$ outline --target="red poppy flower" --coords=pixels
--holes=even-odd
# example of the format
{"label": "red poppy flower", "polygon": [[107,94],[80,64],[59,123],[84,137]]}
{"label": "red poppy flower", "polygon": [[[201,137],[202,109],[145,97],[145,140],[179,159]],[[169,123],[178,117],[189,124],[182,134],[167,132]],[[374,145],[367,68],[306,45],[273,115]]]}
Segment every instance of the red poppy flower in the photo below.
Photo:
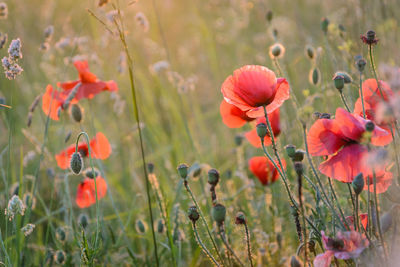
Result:
{"label": "red poppy flower", "polygon": [[[279,177],[279,173],[278,171],[270,160],[263,156],[260,156],[256,157],[252,157],[249,161],[249,168],[252,173],[256,176],[263,185],[268,185],[276,181]],[[284,170],[286,167],[286,163],[283,159],[282,162]],[[279,166],[279,162],[275,161],[276,165]]]}
{"label": "red poppy flower", "polygon": [[220,105],[220,113],[222,117],[223,121],[225,125],[231,128],[237,128],[242,127],[245,123],[250,121],[255,120],[255,118],[251,118],[247,116],[245,112],[235,106],[231,104],[230,104],[224,100],[223,99]]}
{"label": "red poppy flower", "polygon": [[74,100],[78,101],[83,98],[91,99],[97,94],[103,91],[118,91],[118,85],[113,81],[109,81],[105,82],[98,79],[97,76],[90,72],[87,61],[75,61],[74,65],[78,71],[79,75],[79,80],[66,82],[62,83],[58,83],[58,86],[62,88],[65,91],[69,91],[73,89],[78,83],[82,83],[79,87],[75,96]]}
{"label": "red poppy flower", "polygon": [[[274,137],[276,137],[280,134],[281,130],[280,125],[280,112],[279,108],[268,114],[269,122],[270,120],[272,130],[274,134]],[[258,148],[262,146],[261,143],[260,137],[258,136],[256,128],[254,128],[254,129],[246,133],[245,136],[247,139],[253,146]],[[271,140],[271,136],[267,135],[264,138],[264,145],[267,146],[271,145],[272,141]],[[256,119],[256,124],[263,123],[267,124],[266,123],[266,121],[265,117],[260,117]]]}
{"label": "red poppy flower", "polygon": [[[319,170],[327,176],[347,183],[352,182],[353,178],[359,173],[368,174],[369,170],[363,165],[363,158],[367,152],[366,146],[360,143],[363,136],[366,131],[365,126],[368,121],[357,115],[352,114],[339,107],[336,111],[335,119],[320,119],[315,122],[310,129],[307,138],[310,154],[314,156],[329,156],[328,159],[319,166]],[[383,146],[389,143],[386,137],[389,133],[376,125],[372,133],[371,144],[378,146]]]}
{"label": "red poppy flower", "polygon": [[[92,158],[104,159],[108,158],[111,153],[111,147],[107,139],[102,132],[98,132],[94,138],[90,142],[90,146],[92,153]],[[70,159],[72,155],[75,151],[75,143],[66,149],[62,151],[56,155],[56,159],[58,166],[62,169],[67,169],[70,163]],[[78,144],[78,150],[82,157],[87,157],[89,153],[88,152],[88,147],[85,141]]]}
{"label": "red poppy flower", "polygon": [[[389,187],[392,183],[393,178],[393,174],[390,172],[383,170],[375,170],[376,184],[376,193],[378,194],[386,192]],[[370,192],[374,192],[373,173],[371,173],[365,177],[364,190],[369,190]]]}
{"label": "red poppy flower", "polygon": [[56,120],[60,119],[59,118],[59,114],[61,108],[62,110],[62,106],[68,95],[68,93],[64,92],[60,92],[56,90],[53,93],[53,88],[49,83],[46,88],[46,92],[43,94],[42,99],[42,109],[46,115],[48,115],[51,119]]}
{"label": "red poppy flower", "polygon": [[105,196],[107,191],[107,184],[105,180],[101,176],[97,176],[96,179],[96,185],[95,187],[95,180],[91,178],[87,178],[87,177],[78,185],[76,197],[76,204],[77,204],[79,208],[84,208],[89,207],[94,204],[96,203],[96,188],[97,185],[97,196],[98,200],[99,200]]}
{"label": "red poppy flower", "polygon": [[[386,130],[390,133],[390,125],[388,124],[377,121],[376,114],[378,107],[381,102],[389,102],[392,97],[394,96],[393,92],[390,87],[387,83],[383,81],[379,81],[381,91],[378,87],[375,79],[367,79],[362,83],[362,88],[366,118],[374,122],[382,128]],[[363,111],[361,98],[359,97],[356,102],[355,105],[354,113],[358,115],[363,116]],[[387,136],[388,142],[392,142],[392,137],[391,134]]]}
{"label": "red poppy flower", "polygon": [[234,105],[246,113],[247,116],[253,118],[264,116],[264,111],[262,106],[266,105],[267,113],[270,113],[281,106],[285,100],[289,98],[289,85],[285,78],[276,78],[275,73],[264,66],[254,65],[246,65],[234,71],[234,74],[226,79],[222,85],[221,90],[225,100],[229,103]]}
{"label": "red poppy flower", "polygon": [[[363,214],[359,214],[359,220],[364,229],[367,229],[368,223],[368,213],[361,213]],[[354,230],[354,216],[348,216],[345,218],[348,225],[350,229],[347,230]]]}

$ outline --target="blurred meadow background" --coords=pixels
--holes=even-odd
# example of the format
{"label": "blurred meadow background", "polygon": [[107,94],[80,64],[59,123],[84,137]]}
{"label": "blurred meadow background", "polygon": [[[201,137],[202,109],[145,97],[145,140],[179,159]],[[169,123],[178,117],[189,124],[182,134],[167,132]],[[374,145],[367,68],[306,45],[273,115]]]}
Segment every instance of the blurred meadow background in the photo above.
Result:
{"label": "blurred meadow background", "polygon": [[[400,89],[399,47],[400,37],[400,2],[396,0],[350,0],[328,1],[306,0],[192,0],[100,0],[92,1],[13,0],[4,2],[7,6],[7,14],[0,19],[0,42],[6,33],[7,38],[0,51],[1,57],[8,57],[7,50],[12,40],[20,38],[22,58],[17,61],[23,70],[14,80],[0,74],[1,113],[0,124],[0,207],[0,265],[11,266],[158,266],[211,266],[211,262],[197,243],[187,211],[193,203],[177,171],[177,166],[185,162],[190,166],[188,180],[227,266],[240,266],[225,249],[211,215],[212,205],[207,173],[212,167],[218,170],[220,178],[216,191],[219,200],[226,208],[225,230],[232,248],[246,266],[250,266],[244,227],[234,224],[237,211],[245,214],[250,236],[253,266],[294,266],[292,255],[303,265],[304,260],[295,222],[285,189],[281,180],[264,187],[248,169],[248,159],[263,155],[263,150],[252,146],[242,135],[255,127],[250,124],[233,130],[223,123],[220,112],[221,86],[226,78],[243,65],[263,65],[286,78],[299,104],[296,109],[290,99],[282,105],[278,149],[282,157],[286,158],[288,179],[293,192],[297,192],[296,173],[284,148],[288,143],[305,150],[302,123],[309,129],[314,122],[313,112],[335,114],[336,108],[344,106],[332,80],[336,71],[344,71],[354,79],[342,90],[349,106],[353,107],[359,95],[359,72],[355,64],[355,56],[361,55],[368,61],[362,79],[374,78],[368,59],[368,48],[359,37],[369,30],[375,30],[379,43],[373,48],[379,78],[387,82],[395,93]],[[75,200],[78,188],[84,177],[58,167],[55,155],[74,143],[82,130],[92,139],[100,131],[106,136],[112,148],[111,154],[104,160],[94,159],[93,163],[107,183],[107,193],[96,204],[86,208],[78,207]],[[46,86],[77,79],[77,72],[73,64],[76,60],[88,62],[90,71],[103,81],[114,80],[120,89],[116,92],[104,92],[92,98],[78,101],[84,116],[78,124],[67,110],[61,110],[59,120],[50,120],[42,109],[41,95],[46,92]],[[308,266],[313,266],[312,258],[324,251],[318,231],[336,233],[335,218],[309,183],[303,181],[304,204],[307,216],[317,227],[318,232],[307,225],[307,232],[315,247],[310,249]],[[141,128],[146,164],[153,163],[155,178],[150,180],[150,195],[158,259],[155,257],[139,132]],[[399,201],[398,174],[393,166],[393,183],[388,192],[379,195],[381,215]],[[350,216],[353,210],[347,185],[333,180],[339,205]],[[26,209],[24,215],[16,214],[12,220],[4,213],[14,193],[18,195]],[[218,256],[203,225],[198,221],[199,235],[212,255]],[[270,46],[280,43],[286,50],[277,60],[269,55]],[[136,120],[130,77],[130,66],[133,74],[140,123]],[[337,260],[331,263],[337,266],[366,266],[356,260]],[[27,235],[19,229],[31,223],[34,230]],[[360,210],[366,210],[366,196],[364,192],[360,200]],[[323,184],[332,200],[327,178],[321,175]],[[396,230],[390,229],[388,240],[398,239]],[[304,172],[313,177],[308,162],[304,160]],[[132,61],[131,65],[121,38],[122,33]],[[394,158],[393,146],[388,146],[389,158]],[[91,166],[89,159],[84,160],[85,169]],[[36,98],[38,106],[29,112]],[[323,18],[330,22],[321,28]],[[314,51],[312,59],[306,51]]]}

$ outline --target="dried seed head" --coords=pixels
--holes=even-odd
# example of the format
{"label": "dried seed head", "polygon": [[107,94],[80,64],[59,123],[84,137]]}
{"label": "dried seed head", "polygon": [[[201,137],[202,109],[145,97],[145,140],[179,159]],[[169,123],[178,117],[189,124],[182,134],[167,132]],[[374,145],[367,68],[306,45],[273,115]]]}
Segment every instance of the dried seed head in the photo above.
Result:
{"label": "dried seed head", "polygon": [[364,182],[365,184],[364,178],[362,173],[359,173],[354,179],[352,182],[352,186],[354,191],[356,195],[358,195],[363,191],[364,187]]}
{"label": "dried seed head", "polygon": [[264,123],[260,123],[256,125],[257,136],[258,135],[261,139],[265,139],[264,138],[268,133],[267,125]]}
{"label": "dried seed head", "polygon": [[224,223],[226,215],[226,207],[221,204],[216,204],[212,209],[212,216],[214,220],[215,221],[216,221],[218,225],[220,225]]}
{"label": "dried seed head", "polygon": [[70,116],[73,121],[80,123],[82,121],[83,117],[83,109],[77,104],[72,104],[70,108]]}
{"label": "dried seed head", "polygon": [[188,174],[188,170],[189,166],[187,164],[183,163],[184,164],[180,164],[177,168],[178,173],[182,179],[186,179]]}
{"label": "dried seed head", "polygon": [[211,185],[216,186],[218,184],[220,176],[218,171],[215,169],[210,169],[208,172],[208,183]]}
{"label": "dried seed head", "polygon": [[66,254],[63,250],[59,250],[54,253],[54,262],[55,260],[56,264],[63,265],[65,263],[66,259]]}
{"label": "dried seed head", "polygon": [[294,146],[295,145],[289,144],[285,146],[286,154],[291,158],[293,158],[295,154],[296,150],[296,147]]}
{"label": "dried seed head", "polygon": [[135,225],[136,227],[136,231],[141,234],[143,234],[147,231],[147,227],[148,228],[146,223],[140,219],[137,219]]}
{"label": "dried seed head", "polygon": [[29,224],[31,223],[28,224],[21,228],[22,233],[23,231],[24,236],[26,236],[30,235],[33,231],[35,227],[35,225],[33,224]]}
{"label": "dried seed head", "polygon": [[235,220],[235,224],[239,225],[240,224],[245,224],[246,222],[246,218],[243,212],[238,212],[236,215]]}
{"label": "dried seed head", "polygon": [[270,46],[269,51],[269,55],[271,59],[278,58],[279,58],[283,57],[285,52],[285,48],[282,44],[278,43],[277,43]]}
{"label": "dried seed head", "polygon": [[82,157],[79,152],[74,152],[71,158],[70,163],[70,168],[74,174],[79,175],[81,172],[83,168],[83,161]]}
{"label": "dried seed head", "polygon": [[199,219],[200,215],[196,207],[197,206],[190,206],[188,210],[188,217],[192,222],[193,223],[194,223]]}
{"label": "dried seed head", "polygon": [[333,78],[335,88],[341,92],[344,87],[345,81],[344,82],[344,77],[341,75],[335,75]]}
{"label": "dried seed head", "polygon": [[373,30],[369,30],[365,35],[361,35],[361,39],[365,44],[369,45],[373,45],[378,43],[379,39],[376,38],[376,34]]}
{"label": "dried seed head", "polygon": [[82,228],[86,228],[89,224],[89,218],[87,214],[83,213],[82,213],[78,216],[78,220],[77,218],[78,225],[82,226]]}

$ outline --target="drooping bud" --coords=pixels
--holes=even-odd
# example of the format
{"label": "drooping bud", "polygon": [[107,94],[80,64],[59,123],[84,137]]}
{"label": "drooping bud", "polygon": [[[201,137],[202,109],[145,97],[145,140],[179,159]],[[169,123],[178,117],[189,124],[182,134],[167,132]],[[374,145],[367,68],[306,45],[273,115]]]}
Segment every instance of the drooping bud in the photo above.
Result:
{"label": "drooping bud", "polygon": [[321,22],[321,27],[322,31],[326,34],[328,31],[328,27],[330,22],[329,21],[327,18],[323,18]]}
{"label": "drooping bud", "polygon": [[198,220],[200,216],[198,211],[196,207],[197,206],[190,206],[188,210],[188,216],[190,220],[191,220],[193,224],[194,223]]}
{"label": "drooping bud", "polygon": [[365,125],[365,127],[366,131],[371,132],[375,129],[375,125],[372,121],[368,121]]}
{"label": "drooping bud", "polygon": [[215,221],[216,221],[218,225],[220,225],[224,223],[226,215],[226,207],[221,204],[216,204],[212,209],[212,216],[214,220]]}
{"label": "drooping bud", "polygon": [[354,191],[356,195],[359,195],[363,190],[365,181],[362,173],[359,173],[354,179],[352,182],[352,186]]}
{"label": "drooping bud", "polygon": [[54,253],[54,260],[56,264],[63,265],[65,263],[66,259],[66,254],[63,250],[59,250]]}
{"label": "drooping bud", "polygon": [[83,117],[83,109],[77,104],[72,104],[70,108],[70,115],[72,119],[73,120],[78,123],[80,123],[82,121]]}
{"label": "drooping bud", "polygon": [[339,71],[337,72],[336,72],[334,76],[343,76],[344,80],[344,83],[347,84],[352,83],[352,77],[347,73],[343,71]]}
{"label": "drooping bud", "polygon": [[274,43],[276,44],[271,45],[269,49],[269,55],[271,59],[284,57],[285,49],[283,45],[279,43]]}
{"label": "drooping bud", "polygon": [[296,152],[296,147],[294,145],[290,144],[289,144],[285,146],[286,154],[291,158],[293,158]]}
{"label": "drooping bud", "polygon": [[335,75],[333,78],[334,84],[336,89],[340,91],[344,88],[345,80],[344,82],[344,77],[341,75]]}
{"label": "drooping bud", "polygon": [[71,158],[70,163],[70,168],[74,174],[79,175],[83,168],[83,160],[79,152],[74,152]]}
{"label": "drooping bud", "polygon": [[218,184],[220,176],[218,171],[215,169],[210,169],[208,172],[208,183],[211,185],[216,186]]}
{"label": "drooping bud", "polygon": [[87,214],[83,213],[82,213],[78,216],[78,220],[77,218],[78,225],[83,226],[81,227],[85,229],[89,224],[89,219]]}
{"label": "drooping bud", "polygon": [[356,60],[355,64],[357,68],[360,73],[363,72],[367,63],[365,59],[361,57],[361,58],[356,59]]}
{"label": "drooping bud", "polygon": [[260,123],[256,125],[257,136],[258,135],[261,139],[265,139],[264,138],[268,133],[267,125],[264,123]]}
{"label": "drooping bud", "polygon": [[137,219],[135,225],[136,227],[136,231],[141,234],[145,233],[147,230],[147,224],[143,221],[141,219]]}
{"label": "drooping bud", "polygon": [[184,164],[180,164],[177,168],[178,173],[182,179],[186,179],[186,178],[188,174],[188,170],[189,166],[187,164],[183,163]]}
{"label": "drooping bud", "polygon": [[240,224],[245,224],[246,222],[246,218],[243,212],[238,212],[236,215],[235,220],[235,224],[239,225]]}

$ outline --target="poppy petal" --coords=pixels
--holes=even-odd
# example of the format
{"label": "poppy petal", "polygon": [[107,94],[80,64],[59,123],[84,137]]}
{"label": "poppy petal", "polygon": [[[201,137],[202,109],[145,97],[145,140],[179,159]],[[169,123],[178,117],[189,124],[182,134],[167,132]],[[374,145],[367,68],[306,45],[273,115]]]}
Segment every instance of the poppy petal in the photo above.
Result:
{"label": "poppy petal", "polygon": [[232,128],[237,128],[241,127],[246,124],[246,122],[253,120],[253,119],[247,117],[245,112],[233,105],[228,103],[224,100],[223,99],[220,105],[220,113],[224,124],[229,127]]}
{"label": "poppy petal", "polygon": [[56,90],[53,91],[53,87],[49,84],[46,88],[46,92],[43,94],[42,99],[42,109],[46,115],[48,115],[51,119],[55,120],[59,120],[59,109],[63,107],[62,106],[63,103],[66,98],[67,97],[61,94]]}
{"label": "poppy petal", "polygon": [[89,70],[88,62],[86,61],[75,61],[74,64],[75,67],[78,71],[80,79],[82,82],[83,83],[93,83],[97,81],[97,76],[92,73]]}
{"label": "poppy petal", "polygon": [[110,144],[108,140],[103,133],[99,132],[98,132],[94,138],[90,141],[90,146],[93,154],[93,158],[104,159],[108,158],[111,153],[111,148]]}
{"label": "poppy petal", "polygon": [[361,123],[359,119],[363,119],[357,115],[353,115],[344,109],[342,108],[337,108],[335,116],[335,120],[338,125],[340,128],[340,130],[344,136],[351,140],[355,141],[359,141],[361,139],[362,135],[365,131],[365,124]]}
{"label": "poppy petal", "polygon": [[329,250],[325,252],[325,253],[317,255],[313,261],[314,267],[329,267],[332,260],[334,253],[331,251]]}

